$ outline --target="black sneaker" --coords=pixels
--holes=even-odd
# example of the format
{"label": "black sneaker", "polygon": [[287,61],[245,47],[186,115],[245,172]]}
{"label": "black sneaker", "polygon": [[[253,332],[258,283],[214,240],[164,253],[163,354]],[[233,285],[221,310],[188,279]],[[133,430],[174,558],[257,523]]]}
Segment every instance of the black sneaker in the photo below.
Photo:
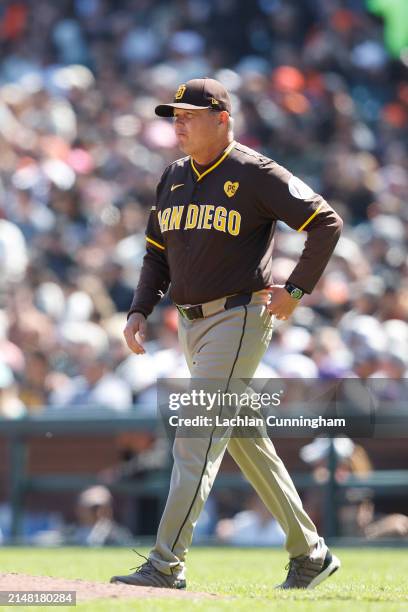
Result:
{"label": "black sneaker", "polygon": [[275,588],[279,589],[312,589],[322,582],[340,568],[341,564],[340,560],[335,556],[331,554],[328,549],[324,561],[311,559],[309,556],[301,556],[291,559],[286,567],[288,570],[287,579]]}
{"label": "black sneaker", "polygon": [[129,575],[117,576],[113,576],[110,581],[112,583],[121,583],[133,586],[179,589],[186,589],[186,583],[185,579],[181,579],[171,574],[169,575],[163,573],[156,569],[149,559],[144,557],[147,561],[137,568],[135,572]]}

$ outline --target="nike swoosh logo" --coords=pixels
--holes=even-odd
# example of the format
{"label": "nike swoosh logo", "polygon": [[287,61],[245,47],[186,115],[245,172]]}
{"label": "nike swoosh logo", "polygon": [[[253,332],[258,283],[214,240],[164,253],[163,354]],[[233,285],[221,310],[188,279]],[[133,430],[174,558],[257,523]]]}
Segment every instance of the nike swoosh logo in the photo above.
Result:
{"label": "nike swoosh logo", "polygon": [[171,191],[173,191],[179,187],[183,186],[184,184],[184,183],[182,184],[173,184],[171,187]]}

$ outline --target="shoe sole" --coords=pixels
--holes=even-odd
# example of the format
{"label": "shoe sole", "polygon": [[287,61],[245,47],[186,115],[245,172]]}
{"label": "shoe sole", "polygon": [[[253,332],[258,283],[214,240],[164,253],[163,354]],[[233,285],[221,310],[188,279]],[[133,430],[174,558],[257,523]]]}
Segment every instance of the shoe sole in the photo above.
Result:
{"label": "shoe sole", "polygon": [[308,589],[312,589],[319,585],[322,582],[333,574],[341,567],[341,563],[339,559],[334,555],[332,555],[332,560],[328,567],[316,576],[310,583],[306,588]]}
{"label": "shoe sole", "polygon": [[135,584],[130,581],[129,582],[125,580],[121,579],[117,579],[115,576],[110,579],[110,583],[113,584],[123,585],[123,584],[137,588],[137,587],[148,588],[162,588],[176,590],[186,590],[186,584],[182,586],[175,586],[175,587],[163,585],[162,586],[150,584],[143,585],[139,584]]}

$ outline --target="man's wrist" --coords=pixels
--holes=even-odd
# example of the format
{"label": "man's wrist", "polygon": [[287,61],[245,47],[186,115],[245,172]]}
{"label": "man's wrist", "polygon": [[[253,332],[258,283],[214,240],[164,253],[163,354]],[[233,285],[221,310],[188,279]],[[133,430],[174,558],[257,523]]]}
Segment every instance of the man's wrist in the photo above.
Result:
{"label": "man's wrist", "polygon": [[127,320],[129,320],[130,316],[136,313],[141,314],[143,315],[146,320],[147,318],[146,314],[142,311],[138,309],[132,309],[128,312],[127,316]]}
{"label": "man's wrist", "polygon": [[286,282],[284,286],[285,289],[293,299],[300,300],[303,296],[305,292],[304,291],[304,290],[290,282]]}

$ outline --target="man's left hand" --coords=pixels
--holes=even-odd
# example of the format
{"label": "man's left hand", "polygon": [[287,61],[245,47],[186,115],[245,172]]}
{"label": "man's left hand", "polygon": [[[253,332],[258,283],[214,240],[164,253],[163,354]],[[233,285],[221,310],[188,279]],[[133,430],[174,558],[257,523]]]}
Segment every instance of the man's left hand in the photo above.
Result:
{"label": "man's left hand", "polygon": [[300,300],[292,298],[283,285],[272,285],[267,288],[270,293],[270,300],[266,308],[280,320],[287,320],[299,304]]}

